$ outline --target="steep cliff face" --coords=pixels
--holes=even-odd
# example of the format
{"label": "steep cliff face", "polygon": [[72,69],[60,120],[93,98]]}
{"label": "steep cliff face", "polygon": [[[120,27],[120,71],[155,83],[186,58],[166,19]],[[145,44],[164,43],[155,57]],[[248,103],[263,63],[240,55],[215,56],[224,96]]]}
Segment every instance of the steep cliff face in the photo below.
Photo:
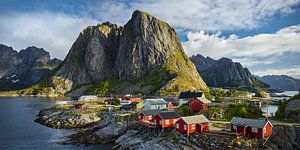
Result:
{"label": "steep cliff face", "polygon": [[84,85],[97,83],[109,79],[113,78],[117,80],[117,84],[112,88],[121,93],[130,92],[139,92],[147,94],[158,92],[167,92],[172,91],[179,92],[182,90],[193,90],[206,88],[206,84],[202,81],[193,64],[189,59],[184,52],[177,34],[174,29],[164,22],[144,12],[139,11],[135,11],[127,24],[123,27],[108,23],[104,23],[99,25],[87,27],[79,36],[73,45],[63,63],[52,78],[52,86],[64,93]]}
{"label": "steep cliff face", "polygon": [[6,75],[11,74],[16,70],[18,66],[22,61],[20,57],[18,56],[18,52],[16,51],[11,47],[5,46],[7,45],[0,44],[0,78],[1,78]]}
{"label": "steep cliff face", "polygon": [[197,69],[197,70],[201,75],[208,86],[215,87],[268,87],[268,85],[258,80],[252,75],[248,69],[243,67],[240,63],[236,62],[234,62],[230,59],[226,58],[222,58],[218,60],[214,60],[214,59],[208,57],[206,58],[199,54],[195,56],[190,57],[192,58],[191,59],[195,65]]}
{"label": "steep cliff face", "polygon": [[30,86],[40,81],[47,76],[48,76],[51,71],[59,65],[61,61],[57,59],[51,60],[48,52],[43,49],[32,46],[18,52],[14,50],[10,47],[4,45],[0,45],[0,55],[1,59],[0,65],[1,63],[0,70],[1,74],[0,79],[0,90],[15,90],[25,88]]}

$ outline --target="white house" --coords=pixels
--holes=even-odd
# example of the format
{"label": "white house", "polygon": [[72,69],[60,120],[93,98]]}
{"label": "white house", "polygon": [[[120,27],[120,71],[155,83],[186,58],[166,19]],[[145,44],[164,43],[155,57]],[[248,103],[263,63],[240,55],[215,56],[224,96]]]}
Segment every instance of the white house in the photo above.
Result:
{"label": "white house", "polygon": [[167,104],[168,104],[164,99],[160,98],[156,99],[146,99],[144,102],[144,109],[167,109]]}
{"label": "white house", "polygon": [[80,96],[78,100],[79,101],[93,101],[98,100],[98,97],[96,96],[90,95],[86,95],[84,96]]}

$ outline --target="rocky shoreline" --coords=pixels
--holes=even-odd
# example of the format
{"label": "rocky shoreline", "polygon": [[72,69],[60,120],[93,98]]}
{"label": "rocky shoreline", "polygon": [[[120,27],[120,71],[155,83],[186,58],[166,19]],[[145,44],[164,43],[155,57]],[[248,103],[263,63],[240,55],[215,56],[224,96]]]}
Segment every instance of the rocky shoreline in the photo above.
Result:
{"label": "rocky shoreline", "polygon": [[59,110],[51,108],[49,108],[41,110],[37,116],[38,118],[34,121],[44,125],[53,128],[67,128],[65,129],[73,128],[77,128],[86,127],[91,125],[94,124],[100,120],[100,119],[99,115],[95,113],[91,113],[83,114],[76,113],[76,110]]}
{"label": "rocky shoreline", "polygon": [[67,110],[59,110],[52,108],[48,108],[40,111],[36,120],[38,122],[49,127],[56,128],[76,128],[87,127],[66,138],[67,139],[58,144],[69,144],[78,145],[82,144],[86,145],[99,144],[113,144],[112,149],[118,150],[129,149],[135,149],[139,150],[152,149],[161,150],[168,149],[172,150],[183,149],[225,149],[223,148],[236,149],[244,148],[247,149],[300,149],[299,145],[296,141],[296,137],[292,126],[274,126],[274,132],[267,143],[265,145],[261,145],[262,142],[258,139],[248,138],[247,137],[237,140],[237,139],[213,135],[207,135],[197,134],[193,136],[198,141],[192,140],[188,142],[177,134],[170,134],[170,132],[166,132],[159,137],[155,132],[148,130],[137,124],[133,119],[128,122],[122,122],[120,118],[121,115],[114,112],[104,111],[98,111],[97,113],[75,114],[73,109]]}

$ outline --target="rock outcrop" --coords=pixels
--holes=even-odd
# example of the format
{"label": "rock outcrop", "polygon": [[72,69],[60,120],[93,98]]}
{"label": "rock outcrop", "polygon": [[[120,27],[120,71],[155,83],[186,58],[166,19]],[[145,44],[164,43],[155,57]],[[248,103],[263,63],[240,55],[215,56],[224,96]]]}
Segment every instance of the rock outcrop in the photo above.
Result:
{"label": "rock outcrop", "polygon": [[50,59],[50,55],[48,52],[41,48],[34,47],[34,46],[26,48],[25,50],[16,51],[11,47],[5,46],[7,45],[0,44],[0,90],[16,90],[25,88],[33,85],[50,75],[51,71],[55,69],[61,62],[59,59]]}
{"label": "rock outcrop", "polygon": [[85,85],[91,85],[106,80],[115,79],[118,81],[110,89],[120,93],[142,93],[146,94],[155,93],[179,92],[183,90],[199,90],[207,87],[196,70],[193,64],[184,52],[178,36],[174,29],[164,22],[142,11],[135,11],[128,23],[121,27],[108,22],[94,26],[87,27],[79,36],[72,46],[67,56],[52,78],[51,86],[55,89],[63,93],[69,92]]}
{"label": "rock outcrop", "polygon": [[300,80],[286,75],[266,75],[268,76],[256,77],[260,80],[270,85],[271,87],[271,88],[284,90],[289,91],[296,91],[300,89]]}
{"label": "rock outcrop", "polygon": [[300,149],[300,145],[296,142],[296,134],[295,129],[291,126],[276,125],[273,127],[272,136],[270,137],[270,141],[276,145],[280,149],[287,150],[296,149]]}
{"label": "rock outcrop", "polygon": [[286,106],[284,112],[285,117],[287,118],[291,118],[296,120],[300,122],[300,99],[295,99],[293,100],[289,100],[289,101]]}
{"label": "rock outcrop", "polygon": [[240,63],[236,62],[234,62],[230,59],[226,58],[222,58],[218,60],[215,60],[209,57],[206,58],[199,54],[195,55],[190,58],[195,65],[199,73],[208,86],[213,87],[267,87],[269,86],[265,83],[257,79],[252,75],[248,69],[243,67]]}
{"label": "rock outcrop", "polygon": [[100,117],[95,113],[76,113],[76,110],[59,110],[52,108],[47,108],[49,109],[44,109],[39,112],[38,117],[35,121],[39,123],[47,126],[53,128],[76,128],[85,127],[95,123],[99,121],[100,119]]}

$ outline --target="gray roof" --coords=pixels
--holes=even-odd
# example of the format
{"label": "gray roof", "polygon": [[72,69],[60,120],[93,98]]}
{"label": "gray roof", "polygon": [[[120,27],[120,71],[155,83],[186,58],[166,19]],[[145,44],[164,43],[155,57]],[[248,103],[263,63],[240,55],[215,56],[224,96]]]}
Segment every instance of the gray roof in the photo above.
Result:
{"label": "gray roof", "polygon": [[235,117],[233,117],[231,121],[231,125],[232,124],[240,126],[248,126],[252,127],[263,128],[266,124],[268,121],[264,119],[250,119]]}
{"label": "gray roof", "polygon": [[195,124],[208,122],[208,119],[203,115],[195,115],[193,116],[181,117],[182,120],[188,124]]}
{"label": "gray roof", "polygon": [[163,111],[165,112],[160,112],[158,115],[162,117],[164,119],[179,118],[180,116],[174,111]]}
{"label": "gray roof", "polygon": [[155,115],[159,113],[161,111],[157,109],[152,109],[154,110],[144,110],[140,113],[142,113],[146,116]]}
{"label": "gray roof", "polygon": [[152,105],[160,105],[167,104],[167,102],[163,99],[161,98],[157,98],[159,99],[146,99],[145,102],[147,101]]}

